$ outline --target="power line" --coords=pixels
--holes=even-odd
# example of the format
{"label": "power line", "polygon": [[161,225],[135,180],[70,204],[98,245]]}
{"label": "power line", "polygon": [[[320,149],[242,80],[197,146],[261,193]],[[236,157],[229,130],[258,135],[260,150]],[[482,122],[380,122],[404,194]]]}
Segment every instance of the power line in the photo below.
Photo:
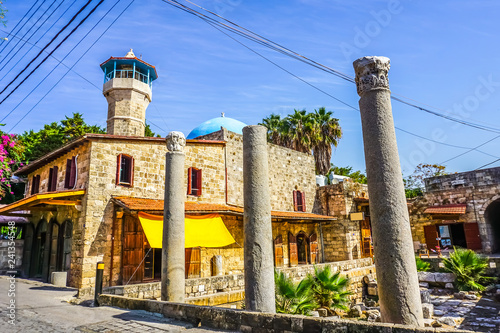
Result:
{"label": "power line", "polygon": [[[26,55],[36,46],[38,47],[36,44],[51,30],[54,26],[68,11],[75,3],[78,0],[74,0],[59,17],[53,23],[49,28],[44,31],[44,32],[36,42],[32,43],[31,44],[28,40],[22,41],[31,45],[32,45],[30,49],[23,54],[20,58],[7,72],[1,79],[0,77],[0,81],[4,79],[19,63],[22,59],[23,60]],[[13,35],[13,37],[20,38],[17,36]],[[0,31],[4,31],[2,30],[0,29]]]}
{"label": "power line", "polygon": [[[195,6],[206,11],[211,14],[222,19],[230,25],[221,22],[211,17],[205,15],[199,12],[194,9],[184,5],[175,0],[161,0],[170,5],[200,18],[207,22],[209,21],[223,29],[227,30],[240,36],[288,56],[303,62],[317,68],[342,78],[354,84],[354,79],[348,75],[317,62],[287,48],[266,38],[259,35],[248,29],[242,27],[233,22],[226,19],[221,16],[206,9],[188,0],[186,1]],[[405,101],[399,98],[391,96],[395,100],[428,113],[474,128],[497,133],[500,133],[500,129],[487,126],[483,126],[475,123],[462,120],[427,109]]]}
{"label": "power line", "polygon": [[481,169],[494,163],[500,161],[500,158],[497,159],[492,162],[486,164],[477,168],[474,170],[472,171],[475,171]]}
{"label": "power line", "polygon": [[[28,37],[26,41],[24,41],[24,37],[26,34],[19,38],[18,43],[16,43],[16,47],[21,41],[25,42],[21,46],[9,59],[1,69],[0,67],[0,71],[7,66],[14,57],[19,53],[26,43],[28,41],[33,37],[50,18],[64,2],[66,0],[62,0],[58,5],[45,19],[31,35],[32,36]],[[57,0],[54,0],[54,1],[41,16],[40,19],[44,16],[51,7],[55,4]],[[0,59],[0,64],[4,62],[12,51],[14,50],[15,46],[14,47],[1,61]],[[36,24],[32,26],[34,27],[37,24],[35,23]]]}
{"label": "power line", "polygon": [[41,55],[43,51],[49,47],[65,29],[69,26],[84,9],[90,4],[92,0],[88,0],[88,2],[82,7],[80,9],[63,28],[60,29],[60,30],[42,49],[16,76],[0,93],[1,94],[21,75],[26,71],[31,64]]}
{"label": "power line", "polygon": [[[13,34],[16,29],[26,17],[29,13],[36,5],[40,0],[37,0],[32,6],[25,14],[21,19],[15,26],[12,31]],[[23,28],[26,23],[30,20],[34,13],[40,9],[38,7],[32,14],[27,20],[27,21],[23,23],[23,24],[18,30],[18,32]],[[1,50],[0,48],[0,53],[2,52],[9,43],[10,41],[10,39],[9,39],[2,48]],[[4,43],[5,39],[4,39],[0,42],[0,46],[1,45]],[[12,33],[8,33],[7,37],[9,37],[11,34]]]}
{"label": "power line", "polygon": [[[18,49],[16,50],[16,48],[24,37],[30,33],[30,31],[36,27],[38,23],[53,6],[56,2],[58,0],[53,0],[53,1],[36,21],[24,34],[17,42],[9,51],[0,61],[0,65],[7,59],[12,52],[16,51],[14,54],[9,60],[13,58],[20,51],[24,45],[24,44]],[[28,39],[29,40],[40,28],[55,11],[55,8],[52,12],[45,20],[31,35]],[[63,3],[61,2],[57,8],[56,9]]]}
{"label": "power line", "polygon": [[499,138],[500,138],[500,135],[499,135],[495,137],[471,149],[465,152],[458,155],[440,163],[441,165],[464,155],[471,152],[471,151],[475,150],[480,147],[486,145],[486,144],[495,140]]}
{"label": "power line", "polygon": [[[76,65],[90,50],[103,36],[111,27],[123,14],[132,4],[136,0],[132,0],[120,13],[110,24],[101,34],[91,45],[78,59],[68,70],[50,89],[29,111],[25,113],[25,115],[8,131],[10,132],[34,109],[62,80]],[[110,12],[113,7],[122,0],[120,0],[107,12]],[[106,13],[103,18],[108,14]]]}
{"label": "power line", "polygon": [[100,0],[98,4],[93,8],[91,10],[79,23],[49,54],[16,86],[9,94],[0,101],[0,105],[19,88],[37,69],[56,51],[74,32],[91,16],[94,12],[104,1],[105,0]]}

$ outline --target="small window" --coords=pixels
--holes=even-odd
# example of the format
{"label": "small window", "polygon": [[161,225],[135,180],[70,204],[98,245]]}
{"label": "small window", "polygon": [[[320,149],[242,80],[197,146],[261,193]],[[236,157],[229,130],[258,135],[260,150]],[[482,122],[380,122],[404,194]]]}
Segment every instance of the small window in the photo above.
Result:
{"label": "small window", "polygon": [[294,210],[296,211],[300,211],[304,212],[306,211],[305,200],[305,195],[303,191],[294,190],[293,193]]}
{"label": "small window", "polygon": [[49,172],[48,191],[49,192],[56,191],[57,187],[58,168],[57,166],[52,167],[54,168],[50,168]]}
{"label": "small window", "polygon": [[31,195],[38,193],[39,193],[40,175],[35,175],[37,176],[33,176],[31,184]]}
{"label": "small window", "polygon": [[66,169],[65,176],[65,183],[64,187],[68,189],[72,189],[75,185],[76,179],[76,158],[74,155],[71,159],[67,159]]}
{"label": "small window", "polygon": [[133,177],[134,161],[133,157],[123,154],[117,155],[117,167],[116,184],[119,185],[128,186],[133,187]]}
{"label": "small window", "polygon": [[202,193],[202,171],[201,169],[197,169],[191,166],[188,170],[188,195],[200,196]]}

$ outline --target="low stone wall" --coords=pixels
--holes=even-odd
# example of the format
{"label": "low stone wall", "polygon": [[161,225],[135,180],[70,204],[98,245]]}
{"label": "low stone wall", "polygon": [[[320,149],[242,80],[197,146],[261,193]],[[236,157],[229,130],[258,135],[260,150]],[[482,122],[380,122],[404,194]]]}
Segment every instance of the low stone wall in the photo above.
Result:
{"label": "low stone wall", "polygon": [[271,314],[224,308],[200,306],[185,304],[128,298],[103,294],[99,296],[99,305],[112,306],[133,310],[143,310],[154,313],[160,313],[165,317],[177,319],[191,323],[196,327],[200,324],[209,328],[230,330],[240,332],[272,333],[291,332],[305,332],[310,333],[339,332],[408,333],[425,333],[438,332],[442,333],[455,332],[466,332],[468,331],[427,328],[380,323],[375,323],[360,321],[338,320],[283,314]]}
{"label": "low stone wall", "polygon": [[[243,299],[244,295],[244,274],[235,274],[233,275],[216,276],[203,278],[187,279],[185,283],[186,289],[185,295],[188,302],[200,305],[215,305],[238,301]],[[322,268],[326,266],[331,266],[334,272],[341,271],[351,279],[350,289],[353,293],[353,297],[358,301],[362,300],[363,292],[363,277],[367,276],[371,279],[375,278],[375,268],[371,258],[313,265],[303,265],[294,267],[278,268],[288,276],[291,276],[295,281],[299,281],[308,275],[314,273],[314,267]],[[161,297],[161,286],[160,282],[136,284],[124,286],[116,286],[104,288],[103,292],[107,294],[143,299],[155,299]]]}
{"label": "low stone wall", "polygon": [[[15,249],[14,254],[16,255],[12,258],[12,252],[8,250],[10,241],[4,239],[0,241],[0,272],[15,271],[21,271],[23,252],[23,248],[24,240],[14,240],[15,244]],[[15,267],[13,270],[10,265],[12,262],[8,260],[15,260]]]}

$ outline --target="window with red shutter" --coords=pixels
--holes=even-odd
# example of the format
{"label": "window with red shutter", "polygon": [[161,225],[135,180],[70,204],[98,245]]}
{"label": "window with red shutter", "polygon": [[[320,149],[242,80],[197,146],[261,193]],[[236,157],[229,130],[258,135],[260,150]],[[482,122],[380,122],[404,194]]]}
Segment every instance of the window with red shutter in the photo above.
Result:
{"label": "window with red shutter", "polygon": [[33,176],[32,180],[31,189],[31,195],[38,193],[39,193],[40,175],[35,175],[37,176]]}
{"label": "window with red shutter", "polygon": [[191,168],[188,168],[188,189],[187,194],[190,195],[196,196],[200,196],[202,192],[202,170],[193,167],[189,167]]}
{"label": "window with red shutter", "polygon": [[65,183],[64,187],[70,189],[68,188],[72,188],[75,186],[76,178],[76,158],[74,155],[71,159],[67,159],[65,175]]}
{"label": "window with red shutter", "polygon": [[57,187],[57,181],[58,171],[58,167],[56,166],[52,167],[54,168],[50,168],[49,172],[48,191],[49,192],[56,191]]}
{"label": "window with red shutter", "polygon": [[300,211],[304,212],[306,211],[305,206],[305,195],[303,191],[294,190],[293,192],[294,206],[294,211]]}
{"label": "window with red shutter", "polygon": [[133,186],[133,181],[134,161],[133,157],[125,154],[120,154],[117,158],[117,165],[116,184],[119,185],[131,187]]}

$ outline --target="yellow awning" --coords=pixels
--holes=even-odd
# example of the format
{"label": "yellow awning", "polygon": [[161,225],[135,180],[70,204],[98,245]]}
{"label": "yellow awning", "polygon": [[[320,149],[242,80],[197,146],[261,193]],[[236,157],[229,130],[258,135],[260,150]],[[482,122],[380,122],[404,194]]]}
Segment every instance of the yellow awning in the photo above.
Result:
{"label": "yellow awning", "polygon": [[[225,226],[219,214],[209,214],[200,216],[185,216],[185,248],[198,247],[209,247],[214,248],[223,247],[236,242]],[[153,248],[162,248],[163,226],[163,216],[148,214],[140,211],[138,214],[142,227],[150,245]]]}

